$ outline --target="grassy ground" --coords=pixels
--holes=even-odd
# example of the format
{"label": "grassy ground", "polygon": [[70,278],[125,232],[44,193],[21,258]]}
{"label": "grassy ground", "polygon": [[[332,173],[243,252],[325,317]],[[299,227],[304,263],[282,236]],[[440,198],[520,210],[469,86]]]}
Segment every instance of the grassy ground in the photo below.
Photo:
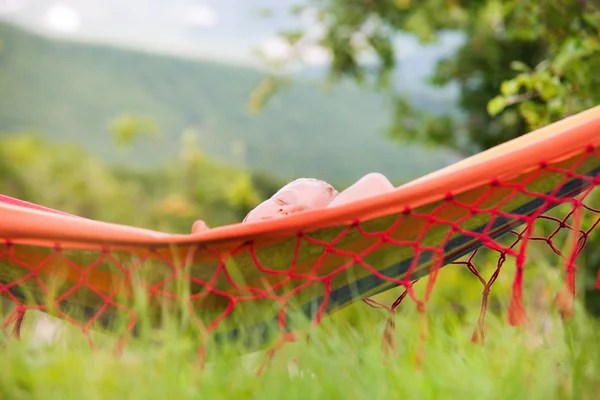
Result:
{"label": "grassy ground", "polygon": [[[265,359],[263,352],[239,358],[227,357],[208,363],[201,370],[196,363],[196,348],[192,340],[175,332],[163,333],[164,345],[140,344],[130,347],[118,358],[112,352],[114,343],[109,338],[101,342],[95,351],[90,350],[86,339],[80,332],[61,325],[54,334],[36,318],[26,320],[22,342],[10,340],[0,355],[0,399],[7,399],[212,399],[391,399],[446,399],[463,398],[492,399],[595,399],[600,391],[600,324],[588,318],[579,305],[574,318],[563,324],[555,313],[532,313],[529,327],[516,329],[506,324],[504,315],[489,315],[486,346],[472,344],[469,340],[478,311],[476,305],[469,306],[467,314],[460,317],[446,308],[446,312],[429,311],[429,336],[425,344],[420,340],[417,315],[413,305],[405,305],[398,317],[396,333],[397,351],[395,356],[387,359],[382,356],[381,337],[386,314],[358,303],[351,311],[355,318],[334,317],[327,319],[311,335],[310,343],[302,341],[284,346],[266,367],[261,378],[255,374]],[[425,355],[420,366],[415,362],[421,349]]]}

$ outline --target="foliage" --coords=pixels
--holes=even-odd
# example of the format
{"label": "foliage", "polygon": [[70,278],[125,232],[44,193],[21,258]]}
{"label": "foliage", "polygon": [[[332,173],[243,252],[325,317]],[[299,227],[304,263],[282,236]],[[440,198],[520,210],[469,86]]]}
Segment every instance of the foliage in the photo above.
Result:
{"label": "foliage", "polygon": [[137,116],[129,115],[121,115],[113,120],[110,125],[110,130],[118,148],[122,149],[132,145],[137,140],[141,138],[157,138],[157,125],[151,118],[141,118]]}
{"label": "foliage", "polygon": [[[462,117],[450,116],[433,118],[426,113],[414,110],[408,101],[400,96],[396,103],[390,135],[398,139],[442,145],[469,154],[483,150],[588,108],[600,102],[600,8],[596,2],[588,1],[534,0],[521,1],[477,0],[448,1],[438,0],[385,0],[376,1],[302,0],[293,12],[315,9],[316,23],[323,27],[323,35],[315,41],[331,55],[330,76],[333,81],[349,78],[387,88],[391,85],[389,76],[397,66],[399,50],[393,45],[397,32],[409,32],[424,42],[432,42],[451,32],[462,34],[464,41],[458,51],[440,62],[432,80],[435,85],[459,85]],[[294,43],[301,43],[310,33],[301,31],[291,35],[285,31],[281,37],[294,37]]]}
{"label": "foliage", "polygon": [[[528,286],[525,291],[530,304],[542,298],[546,303],[534,311],[531,323],[518,332],[504,325],[505,315],[490,315],[487,347],[474,346],[467,341],[478,313],[478,285],[468,283],[463,269],[449,267],[438,279],[429,311],[431,325],[423,365],[418,369],[414,363],[422,348],[415,310],[406,301],[397,320],[398,353],[392,362],[382,363],[380,339],[386,315],[359,303],[328,319],[311,336],[310,344],[303,340],[278,352],[261,381],[254,374],[262,358],[218,359],[201,371],[194,368],[197,352],[191,339],[174,327],[166,327],[159,339],[133,346],[117,359],[103,345],[92,353],[85,338],[71,327],[60,326],[64,334],[46,346],[26,316],[23,343],[9,342],[0,361],[0,398],[199,398],[257,397],[262,398],[384,398],[388,397],[433,398],[465,396],[479,398],[594,398],[600,387],[598,358],[588,356],[598,353],[598,324],[579,311],[566,325],[547,315],[549,296]],[[212,226],[235,222],[251,207],[282,184],[269,174],[248,172],[221,163],[206,155],[213,139],[228,143],[229,137],[203,137],[204,131],[220,127],[213,119],[237,93],[239,81],[231,79],[231,86],[209,83],[225,72],[215,66],[212,76],[197,65],[192,67],[152,57],[46,42],[34,49],[49,58],[54,50],[61,55],[38,71],[31,54],[19,52],[31,44],[25,36],[18,36],[19,47],[7,45],[12,58],[0,57],[0,94],[6,95],[0,104],[0,121],[14,128],[26,122],[47,128],[54,134],[47,137],[23,132],[0,137],[0,192],[91,218],[175,232],[188,232],[193,219],[203,218]],[[397,123],[411,117],[412,139],[438,143],[466,152],[520,132],[514,125],[505,124],[504,118],[517,118],[517,124],[541,123],[554,117],[527,118],[527,101],[537,105],[540,99],[527,93],[522,103],[508,105],[506,99],[490,102],[491,112],[507,108],[499,115],[476,118],[484,107],[497,81],[491,78],[471,91],[464,83],[462,103],[473,130],[489,128],[485,141],[473,133],[464,137],[443,135],[438,120],[449,133],[456,122],[452,117],[423,119],[401,98]],[[430,40],[441,27],[459,29],[469,13],[477,14],[486,2],[455,2],[457,8],[444,8],[453,3],[432,0],[420,2],[421,12],[410,9],[403,18],[388,7],[410,7],[411,0],[346,2],[329,0],[336,10],[350,9],[349,21],[369,16],[369,7],[387,7],[378,13]],[[60,144],[56,139],[89,141],[91,147],[104,147],[106,155],[113,150],[101,127],[107,121],[115,121],[111,127],[118,144],[129,145],[153,130],[155,119],[167,134],[156,138],[157,148],[141,156],[149,160],[168,148],[174,157],[160,167],[109,166],[77,146]],[[326,169],[340,180],[348,177],[349,162],[338,163],[340,170],[332,168],[329,154],[296,146],[309,139],[296,133],[297,143],[270,141],[259,156],[269,160],[272,171],[291,167],[294,173],[313,160],[327,159],[309,167]],[[355,169],[362,156],[382,157],[382,153],[371,152],[372,137],[355,135],[345,130],[333,140],[337,154],[346,159],[348,154],[362,154],[352,159]],[[60,91],[51,84],[59,74],[81,77],[81,71],[69,73],[65,55],[74,64],[84,58],[94,84],[75,84],[62,88],[70,101],[59,102],[52,96]],[[505,83],[503,96],[532,92],[556,82],[536,69],[523,69],[518,88]],[[373,127],[367,116],[375,109],[358,102],[336,112],[347,117],[348,128]],[[376,35],[368,41],[382,56],[384,68],[378,71],[381,85],[395,62],[384,36]],[[200,133],[190,129],[179,138],[178,112],[198,118],[195,102],[204,103]],[[136,79],[127,65],[140,61],[144,65],[154,64],[162,74],[149,73],[136,90],[124,83]],[[512,266],[508,266],[498,283],[500,290],[493,290],[494,304],[507,304]],[[261,130],[233,111],[221,120],[259,136]],[[341,45],[336,68],[360,79],[360,68],[352,67],[352,59]],[[555,269],[543,267],[538,259],[529,258],[528,278],[542,271],[555,279],[549,286],[557,287]],[[209,76],[196,87],[178,78],[191,72]],[[340,28],[328,39],[336,46],[344,42],[347,32]],[[113,80],[99,79],[98,66],[110,64]],[[32,83],[29,90],[12,90],[18,75]],[[495,57],[480,57],[477,69],[485,74]],[[114,103],[84,102],[90,94],[108,96]],[[303,120],[315,110],[295,109],[290,119]],[[197,94],[204,90],[212,91],[219,108]],[[300,105],[313,98],[305,93],[289,97]],[[296,356],[301,374],[289,372],[289,360]],[[174,104],[172,113],[162,112],[162,102]],[[489,51],[513,59],[490,43]],[[129,157],[139,156],[141,147],[130,147]],[[151,100],[138,108],[131,105],[142,98]],[[108,107],[93,120],[87,120],[101,107]],[[314,126],[323,125],[330,108]],[[102,50],[115,57],[97,57]],[[477,26],[485,31],[489,18]],[[364,116],[347,110],[366,110]],[[500,65],[493,73],[508,71]],[[101,343],[114,345],[110,337]],[[247,89],[252,78],[240,86]],[[131,115],[153,115],[139,119]],[[122,56],[127,62],[115,62]]]}
{"label": "foliage", "polygon": [[[91,154],[111,163],[158,167],[176,158],[179,151],[179,136],[182,131],[192,129],[197,132],[198,144],[202,151],[223,163],[249,167],[275,176],[279,179],[293,179],[299,176],[314,176],[344,185],[371,171],[382,172],[398,183],[415,178],[451,163],[457,158],[446,152],[434,150],[426,151],[418,146],[391,146],[382,134],[388,115],[382,96],[348,85],[323,92],[314,81],[302,79],[286,92],[277,94],[259,116],[247,109],[250,93],[263,76],[259,70],[199,60],[170,57],[104,46],[46,39],[29,34],[8,25],[0,25],[0,40],[4,49],[0,52],[0,131],[10,132],[34,129],[44,133],[51,141],[77,143],[85,147]],[[112,137],[116,141],[127,141],[141,134],[141,139],[149,136],[151,140],[136,140],[127,152],[114,153],[113,143],[106,136],[106,129],[118,128],[122,135]],[[430,99],[423,97],[419,102],[428,103]],[[158,130],[162,137],[153,135]]]}
{"label": "foliage", "polygon": [[[349,0],[300,0],[291,13],[300,14],[312,9],[316,24],[323,28],[323,35],[317,38],[309,31],[283,32],[282,38],[293,38],[292,46],[305,45],[309,41],[324,47],[330,56],[329,75],[331,81],[339,83],[347,78],[390,91],[394,99],[392,122],[387,135],[396,140],[452,149],[468,155],[485,150],[600,103],[600,5],[591,1],[531,0],[466,0],[458,1],[426,0],[417,2],[409,0]],[[463,35],[463,42],[458,51],[439,62],[431,80],[432,85],[459,85],[461,115],[435,115],[415,109],[410,100],[399,94],[390,79],[398,65],[398,55],[403,52],[393,45],[398,33],[410,33],[426,44],[451,33]],[[586,268],[587,279],[583,281],[585,295],[595,299],[587,305],[600,316],[600,298],[594,288],[600,259],[594,254],[598,239],[594,238],[589,242],[579,260]]]}
{"label": "foliage", "polygon": [[23,133],[16,135],[5,135],[0,140],[0,193],[93,219],[132,225],[177,233],[189,233],[194,219],[204,219],[211,227],[240,222],[249,210],[280,187],[281,182],[264,180],[261,176],[256,183],[251,174],[240,169],[223,165],[205,156],[193,141],[193,135],[188,134],[182,144],[183,152],[177,160],[162,168],[142,169],[121,166],[112,168],[75,145],[50,144],[38,135]]}

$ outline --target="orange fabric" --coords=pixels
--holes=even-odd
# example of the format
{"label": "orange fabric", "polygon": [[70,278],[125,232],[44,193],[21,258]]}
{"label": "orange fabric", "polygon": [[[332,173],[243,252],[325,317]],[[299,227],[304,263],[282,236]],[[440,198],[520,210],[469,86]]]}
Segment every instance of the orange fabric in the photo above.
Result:
{"label": "orange fabric", "polygon": [[0,237],[20,242],[51,245],[57,240],[70,245],[97,248],[108,242],[125,246],[173,243],[206,243],[226,241],[242,242],[249,238],[272,238],[294,235],[298,230],[310,230],[346,224],[355,219],[366,220],[402,211],[406,207],[414,208],[443,198],[448,193],[460,193],[489,182],[493,179],[507,179],[537,167],[543,161],[565,158],[581,152],[583,145],[596,147],[600,145],[600,106],[598,106],[477,155],[399,187],[393,192],[333,208],[306,212],[288,217],[250,224],[237,224],[220,227],[194,234],[170,234],[149,230],[32,210],[0,203]]}
{"label": "orange fabric", "polygon": [[[8,297],[22,309],[48,310],[47,300],[60,316],[88,330],[92,323],[125,313],[131,317],[129,331],[135,324],[135,314],[128,305],[139,272],[150,273],[142,279],[150,301],[184,299],[189,311],[211,331],[227,316],[236,317],[235,325],[219,326],[220,333],[235,335],[244,331],[261,335],[262,329],[275,320],[283,331],[289,301],[299,305],[306,316],[316,321],[356,301],[401,285],[422,310],[427,300],[416,300],[410,282],[427,274],[435,280],[436,271],[483,246],[518,259],[511,313],[514,322],[519,319],[523,257],[517,257],[517,250],[499,244],[496,239],[522,224],[529,226],[541,213],[558,204],[572,203],[573,207],[594,187],[600,185],[600,106],[399,187],[392,192],[339,206],[248,224],[235,224],[192,234],[172,234],[91,220],[0,199],[0,295]],[[190,290],[182,299],[176,292],[176,277],[183,278]],[[568,215],[559,223],[558,227],[569,228]],[[519,252],[526,247],[526,237]]]}

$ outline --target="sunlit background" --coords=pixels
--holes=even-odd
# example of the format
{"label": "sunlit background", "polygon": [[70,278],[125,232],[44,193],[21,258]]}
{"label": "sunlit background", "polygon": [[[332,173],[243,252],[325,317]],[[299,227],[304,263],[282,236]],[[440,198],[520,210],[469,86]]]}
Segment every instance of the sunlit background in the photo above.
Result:
{"label": "sunlit background", "polygon": [[[600,7],[594,2],[495,0],[451,1],[429,0],[0,0],[0,193],[92,219],[176,233],[189,233],[194,221],[201,218],[211,227],[239,223],[249,211],[287,182],[300,177],[322,178],[341,190],[369,172],[382,172],[397,186],[600,103]],[[465,268],[445,268],[428,309],[435,318],[451,315],[458,327],[449,339],[453,345],[470,336],[480,306],[482,286]],[[544,327],[562,271],[547,248],[529,259],[524,299]],[[599,236],[592,234],[579,260],[582,299],[589,314],[600,316],[600,297],[595,287],[600,256],[597,251]],[[514,263],[504,266],[490,302],[490,312],[503,318],[512,288]],[[422,390],[435,396],[453,385],[465,386],[448,364],[458,358],[450,352],[431,377],[425,374],[423,389],[447,372],[440,391]],[[364,305],[359,302],[334,318],[351,335]],[[482,273],[488,277],[497,265],[499,254],[480,252]],[[383,313],[369,315],[377,329],[385,322]],[[504,350],[499,346],[490,358],[503,365]],[[54,331],[40,324],[34,333],[40,338]],[[396,287],[383,295],[390,305],[399,293]],[[489,369],[494,380],[514,374]],[[75,378],[68,383],[88,388],[88,381]],[[598,364],[590,372],[596,393]],[[12,300],[2,297],[6,309],[16,310]],[[363,382],[372,395],[372,379],[360,377]],[[17,391],[26,381],[14,373]],[[383,380],[380,393],[389,393],[389,381]],[[546,334],[534,326],[536,342]],[[124,386],[130,387],[130,375],[123,373]],[[531,370],[547,377],[532,361]],[[404,315],[408,330],[416,323]],[[565,364],[548,357],[548,365]],[[539,237],[550,236],[542,226]],[[344,366],[346,352],[338,352]],[[529,388],[529,374],[521,375]]]}
{"label": "sunlit background", "polygon": [[[562,2],[510,2],[501,7],[497,1],[454,3],[395,1],[275,0],[63,0],[0,0],[0,193],[94,219],[187,234],[195,220],[204,219],[211,227],[240,222],[247,212],[287,182],[300,177],[322,178],[341,190],[369,172],[381,172],[397,186],[599,103],[599,77],[598,10],[594,4],[564,6]],[[581,21],[560,29],[562,20]],[[529,18],[544,11],[546,19]]]}
{"label": "sunlit background", "polygon": [[[348,80],[332,86],[325,85],[332,56],[319,42],[326,32],[312,6],[292,14],[296,0],[218,0],[210,1],[172,0],[91,1],[1,0],[0,9],[1,68],[0,131],[5,132],[5,148],[25,146],[24,139],[37,138],[39,149],[45,160],[38,178],[22,159],[14,172],[27,182],[5,184],[7,194],[94,218],[172,230],[187,230],[194,217],[206,219],[212,225],[238,222],[246,211],[286,181],[303,176],[322,178],[342,188],[369,172],[382,172],[397,185],[447,165],[462,157],[455,152],[389,140],[392,104],[389,93],[365,87]],[[452,84],[435,89],[426,81],[439,59],[452,53],[460,42],[460,34],[444,34],[437,43],[425,45],[409,34],[397,34],[394,39],[399,66],[393,73],[392,85],[418,108],[435,113],[456,113],[457,89]],[[113,190],[129,192],[128,196],[144,195],[138,210],[148,201],[148,214],[143,217],[107,205],[109,191],[98,178],[92,180],[83,165],[52,174],[55,163],[74,163],[76,152],[85,163],[96,162],[95,174],[101,174]],[[258,112],[252,105],[267,77],[276,74],[291,78],[291,86],[280,88]],[[299,28],[307,33],[301,48],[295,50],[279,33]],[[230,177],[214,178],[207,165],[222,172],[230,168]],[[359,44],[366,41],[365,35],[357,31],[351,39]],[[76,202],[72,195],[74,190],[81,192]],[[68,160],[58,161],[69,150]]]}
{"label": "sunlit background", "polygon": [[[57,2],[48,0],[3,0],[0,4],[0,11],[4,19],[21,25],[46,35],[148,49],[153,52],[165,52],[250,66],[260,66],[254,54],[258,48],[275,57],[285,55],[288,45],[276,36],[281,30],[299,27],[307,28],[315,38],[324,33],[314,14],[316,10],[310,6],[293,16],[290,12],[294,5],[301,4],[295,0],[176,0],[167,2],[155,0],[103,1],[74,0]],[[411,62],[412,68],[404,67],[405,72],[413,71],[411,76],[423,76],[431,71],[437,58],[454,50],[459,41],[458,36],[447,34],[441,43],[427,47],[419,46],[413,37],[398,35],[397,45],[403,49],[400,58]],[[316,67],[323,66],[329,59],[327,52],[316,45],[306,49],[303,59],[309,66]]]}

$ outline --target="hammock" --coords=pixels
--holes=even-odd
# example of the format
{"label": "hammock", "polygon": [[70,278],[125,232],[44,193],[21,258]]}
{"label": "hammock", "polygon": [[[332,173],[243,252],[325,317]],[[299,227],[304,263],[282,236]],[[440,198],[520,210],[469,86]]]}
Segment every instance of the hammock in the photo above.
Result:
{"label": "hammock", "polygon": [[[402,285],[422,309],[428,298],[417,299],[412,286],[415,280],[428,275],[433,279],[442,266],[460,262],[479,275],[469,256],[482,247],[498,252],[498,271],[508,256],[517,262],[509,321],[518,325],[526,316],[521,302],[522,278],[526,247],[533,240],[545,240],[565,261],[565,293],[574,297],[575,258],[598,219],[598,212],[583,201],[600,181],[600,106],[546,127],[399,187],[396,191],[331,209],[318,210],[253,224],[234,224],[195,234],[171,234],[86,219],[4,196],[0,197],[0,293],[18,305],[5,327],[18,320],[25,310],[34,309],[50,313],[79,326],[87,336],[90,329],[118,331],[124,338],[137,332],[140,313],[133,300],[140,289],[147,308],[157,321],[165,311],[183,305],[196,329],[219,343],[240,341],[246,351],[259,349],[276,336],[291,332],[299,321],[292,318],[292,309],[315,323],[350,304]],[[559,230],[571,231],[578,243],[570,254],[562,253],[551,240]],[[552,228],[550,234],[536,239],[534,225],[541,220]],[[581,212],[593,213],[593,224],[583,228]],[[499,271],[488,281],[480,280],[489,290]],[[502,236],[515,239],[505,243]]]}

